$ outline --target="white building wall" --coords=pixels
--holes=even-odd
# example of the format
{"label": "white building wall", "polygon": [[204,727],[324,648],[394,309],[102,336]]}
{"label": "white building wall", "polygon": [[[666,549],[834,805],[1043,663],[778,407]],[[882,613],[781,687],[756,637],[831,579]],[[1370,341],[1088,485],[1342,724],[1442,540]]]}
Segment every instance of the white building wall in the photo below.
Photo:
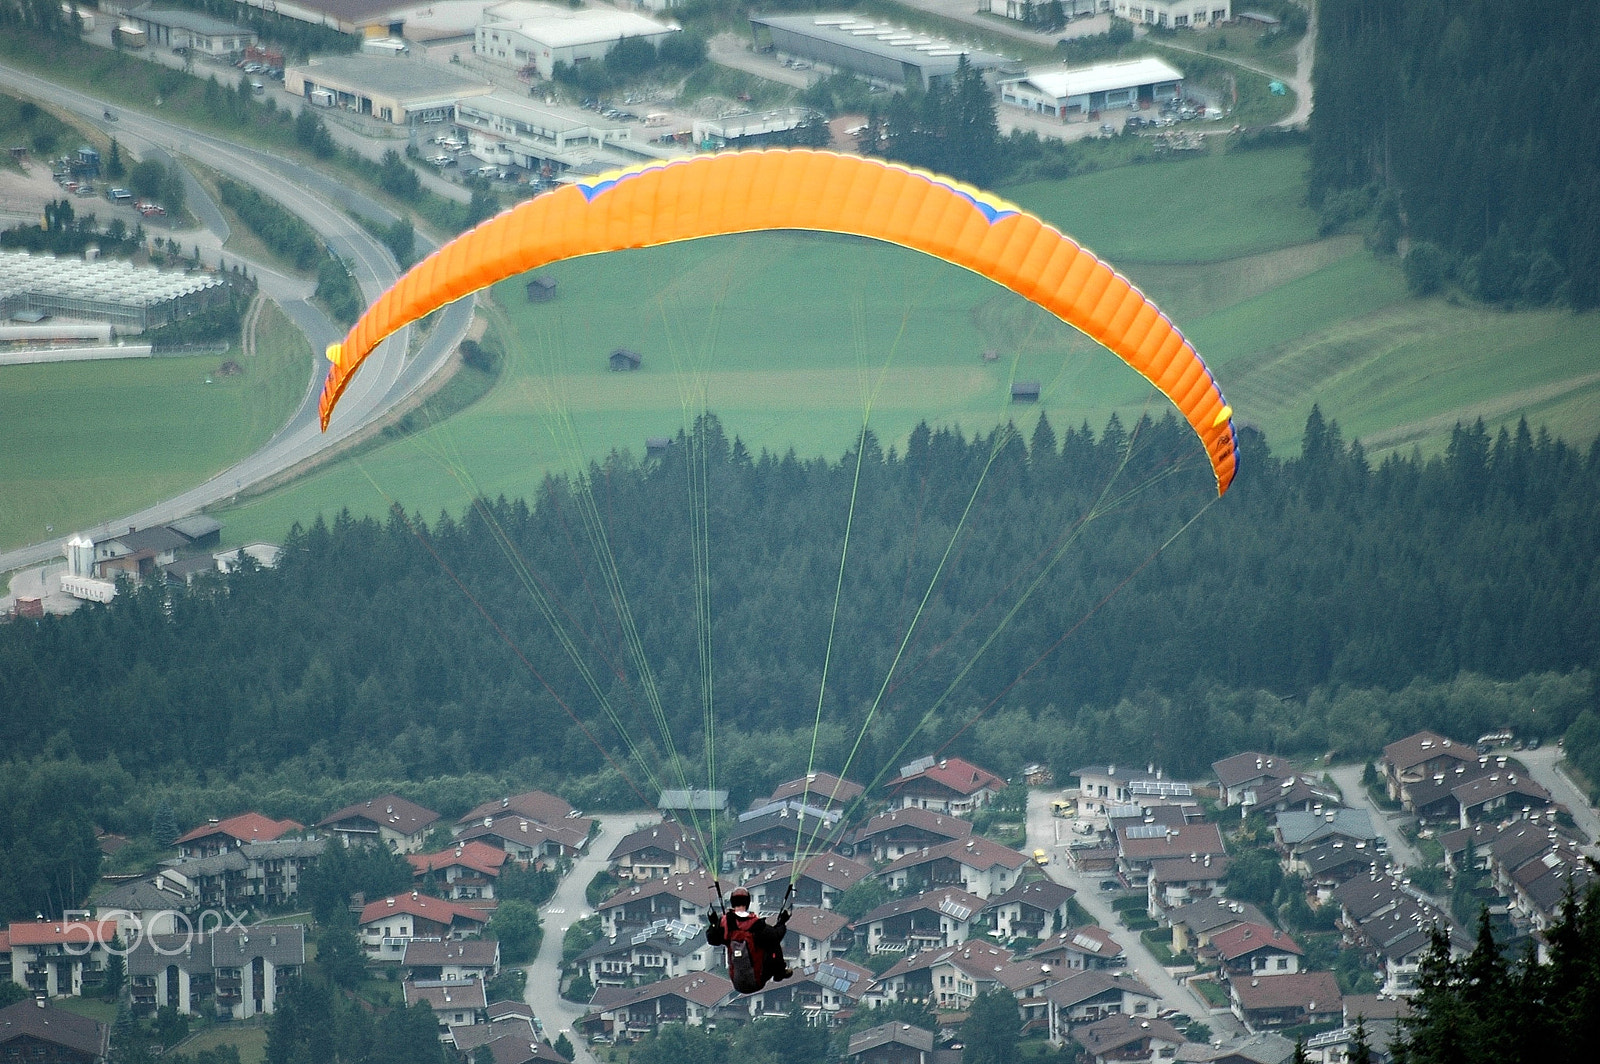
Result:
{"label": "white building wall", "polygon": [[1114,0],[1113,10],[1116,15],[1132,22],[1177,28],[1193,28],[1231,21],[1231,0]]}

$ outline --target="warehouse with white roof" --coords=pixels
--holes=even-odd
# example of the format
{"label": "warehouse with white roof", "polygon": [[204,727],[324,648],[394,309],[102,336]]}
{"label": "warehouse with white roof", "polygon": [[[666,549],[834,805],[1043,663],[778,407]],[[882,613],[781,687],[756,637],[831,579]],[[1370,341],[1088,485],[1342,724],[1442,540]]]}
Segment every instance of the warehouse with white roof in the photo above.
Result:
{"label": "warehouse with white roof", "polygon": [[658,47],[662,39],[681,31],[676,24],[659,22],[636,13],[607,8],[572,8],[525,0],[514,0],[484,9],[482,21],[476,26],[473,52],[485,59],[521,70],[530,69],[549,80],[557,63],[575,66],[601,59],[623,38],[641,38]]}
{"label": "warehouse with white roof", "polygon": [[450,121],[458,101],[492,92],[494,86],[474,78],[462,76],[418,59],[369,55],[327,56],[285,68],[285,88],[291,93],[328,106],[335,106],[373,117],[395,125],[413,127]]}
{"label": "warehouse with white roof", "polygon": [[1002,103],[1065,121],[1104,111],[1159,104],[1182,96],[1182,73],[1159,58],[1144,58],[1071,69],[1029,72],[1025,77],[1002,81],[1000,86]]}
{"label": "warehouse with white roof", "polygon": [[882,24],[847,13],[791,16],[750,16],[756,50],[824,64],[835,70],[857,75],[894,88],[916,87],[926,90],[954,75],[962,58],[978,71],[1019,72],[1022,68],[1009,58],[902,27]]}

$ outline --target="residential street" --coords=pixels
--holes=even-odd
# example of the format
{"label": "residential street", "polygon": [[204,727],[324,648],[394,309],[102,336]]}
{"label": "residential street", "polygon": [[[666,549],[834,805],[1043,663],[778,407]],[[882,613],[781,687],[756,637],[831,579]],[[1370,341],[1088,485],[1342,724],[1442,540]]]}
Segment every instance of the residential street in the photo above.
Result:
{"label": "residential street", "polygon": [[527,981],[524,999],[543,1024],[546,1037],[553,1043],[564,1031],[577,1051],[575,1064],[597,1064],[584,1039],[572,1030],[572,1023],[587,1012],[586,1006],[567,1001],[559,996],[560,968],[564,933],[569,926],[592,912],[586,900],[586,888],[597,873],[606,867],[609,854],[618,841],[638,827],[660,821],[660,815],[653,811],[597,816],[601,831],[590,841],[588,850],[574,865],[542,912],[544,935],[538,956],[526,967]]}
{"label": "residential street", "polygon": [[1374,828],[1386,838],[1392,862],[1411,867],[1421,867],[1426,864],[1420,852],[1406,838],[1399,828],[1412,817],[1402,811],[1386,812],[1373,801],[1361,781],[1364,764],[1334,766],[1328,770],[1348,806],[1368,810]]}
{"label": "residential street", "polygon": [[1525,750],[1514,754],[1515,759],[1523,763],[1530,777],[1550,791],[1558,802],[1569,807],[1577,826],[1588,842],[1585,851],[1592,856],[1600,856],[1600,817],[1584,795],[1560,767],[1564,752],[1553,743],[1536,750]]}
{"label": "residential street", "polygon": [[1207,1024],[1218,1038],[1244,1033],[1244,1029],[1227,1009],[1212,1010],[1209,1004],[1167,972],[1145,946],[1138,934],[1127,929],[1118,921],[1110,903],[1114,895],[1099,891],[1098,884],[1103,875],[1086,876],[1074,870],[1066,858],[1069,840],[1061,829],[1071,821],[1053,817],[1050,808],[1053,791],[1030,790],[1024,853],[1043,848],[1051,857],[1046,872],[1052,879],[1076,890],[1078,903],[1122,946],[1130,969],[1161,997],[1161,1008],[1174,1008]]}

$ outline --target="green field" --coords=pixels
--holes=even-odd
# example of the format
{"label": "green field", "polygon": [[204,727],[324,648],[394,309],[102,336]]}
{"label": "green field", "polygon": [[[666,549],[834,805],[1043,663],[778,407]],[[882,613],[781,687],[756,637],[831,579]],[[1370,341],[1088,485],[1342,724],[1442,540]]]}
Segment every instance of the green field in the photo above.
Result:
{"label": "green field", "polygon": [[[195,485],[253,451],[284,423],[304,394],[310,371],[310,354],[303,338],[274,305],[263,314],[255,357],[246,359],[236,348],[226,354],[0,367],[0,454],[6,455],[0,478],[0,547],[13,547],[50,538],[62,539],[75,530],[124,514]],[[230,358],[245,370],[239,376],[221,376],[215,371]]]}
{"label": "green field", "polygon": [[[230,539],[276,538],[290,522],[348,507],[355,513],[380,513],[396,499],[427,516],[460,508],[471,493],[531,495],[541,476],[621,447],[640,453],[647,437],[675,434],[692,411],[708,407],[750,448],[839,457],[866,420],[886,445],[900,441],[919,419],[980,432],[1013,417],[1029,432],[1040,409],[1009,404],[1011,380],[1041,380],[1045,408],[1058,427],[1165,410],[1164,402],[1126,367],[1026,301],[972,274],[902,249],[823,234],[771,233],[609,255],[552,266],[560,294],[550,304],[527,304],[518,278],[497,289],[512,350],[503,379],[481,403],[411,438],[369,451],[225,514]],[[1396,262],[1374,258],[1354,235],[1318,239],[1315,217],[1302,201],[1303,151],[1285,149],[1212,155],[1181,162],[1135,166],[1003,190],[1117,264],[1182,326],[1211,364],[1242,421],[1261,428],[1279,453],[1292,452],[1313,401],[1379,455],[1388,449],[1440,451],[1455,420],[1482,417],[1494,427],[1523,416],[1577,442],[1600,434],[1600,346],[1592,343],[1593,316],[1551,311],[1511,314],[1408,296]],[[640,352],[644,366],[636,373],[609,373],[606,355],[619,346]]]}

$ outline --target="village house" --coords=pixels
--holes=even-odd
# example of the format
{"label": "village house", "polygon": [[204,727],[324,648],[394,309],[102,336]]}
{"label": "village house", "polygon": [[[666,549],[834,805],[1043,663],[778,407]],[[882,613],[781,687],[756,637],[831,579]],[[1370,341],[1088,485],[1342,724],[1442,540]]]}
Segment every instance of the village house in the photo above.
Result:
{"label": "village house", "polygon": [[707,970],[720,961],[722,951],[707,945],[703,925],[691,925],[676,921],[668,921],[613,938],[603,938],[578,955],[574,962],[595,987],[631,986],[662,978],[673,978]]}
{"label": "village house", "polygon": [[839,958],[801,967],[790,958],[796,974],[788,980],[768,983],[764,990],[737,1000],[734,1007],[744,1004],[751,1018],[777,1015],[786,1016],[798,1008],[808,1023],[814,1026],[834,1027],[842,1016],[853,1012],[874,977],[871,970]]}
{"label": "village house", "polygon": [[439,814],[397,795],[389,794],[351,805],[326,816],[315,826],[347,845],[381,845],[392,852],[407,853],[419,852],[430,829],[441,821]]}
{"label": "village house", "polygon": [[110,1028],[107,1024],[69,1012],[47,1001],[29,999],[16,1002],[0,1010],[0,1060],[38,1062],[45,1064],[104,1064],[109,1055]]}
{"label": "village house", "polygon": [[481,980],[467,979],[463,980],[407,980],[402,986],[404,1004],[408,1009],[424,1003],[429,1007],[439,1027],[440,1042],[453,1042],[453,1031],[459,1027],[488,1024],[485,984]]}
{"label": "village house", "polygon": [[474,979],[484,983],[500,974],[500,950],[498,940],[491,939],[447,940],[443,939],[413,938],[406,945],[401,957],[401,967],[408,979],[419,981],[458,981]]}
{"label": "village house", "polygon": [[1213,934],[1208,952],[1215,956],[1229,979],[1258,976],[1275,976],[1299,972],[1304,951],[1291,937],[1282,931],[1262,924],[1244,923]]}
{"label": "village house", "polygon": [[1049,1004],[1049,1031],[1052,1042],[1060,1044],[1069,1038],[1073,1026],[1099,1021],[1111,1015],[1154,1016],[1159,996],[1133,974],[1123,971],[1085,970],[1067,975],[1044,992]]}
{"label": "village house", "polygon": [[1336,887],[1354,877],[1387,867],[1387,857],[1377,851],[1375,843],[1361,842],[1352,843],[1340,838],[1333,838],[1299,852],[1298,856],[1285,862],[1287,871],[1300,875],[1308,892],[1314,892],[1320,904],[1326,902]]}
{"label": "village house", "polygon": [[1290,811],[1279,813],[1274,820],[1274,844],[1293,862],[1306,850],[1330,840],[1341,840],[1351,843],[1367,843],[1373,850],[1382,849],[1383,838],[1373,826],[1369,812],[1363,809],[1337,808],[1305,811]]}
{"label": "village house", "polygon": [[1107,815],[1111,806],[1125,806],[1153,799],[1149,804],[1158,804],[1171,799],[1192,799],[1193,792],[1190,783],[1165,778],[1164,771],[1152,765],[1143,770],[1125,765],[1120,767],[1114,764],[1084,766],[1073,773],[1080,781],[1078,800],[1080,814]]}
{"label": "village house", "polygon": [[1036,947],[1024,955],[1025,959],[1040,961],[1063,973],[1086,970],[1120,967],[1127,963],[1123,948],[1106,930],[1096,925],[1085,925],[1062,931],[1045,939]]}
{"label": "village house", "polygon": [[1072,1036],[1084,1049],[1084,1058],[1092,1064],[1108,1064],[1114,1062],[1173,1060],[1177,1049],[1187,1041],[1169,1022],[1156,1018],[1143,1019],[1126,1015],[1114,1015],[1076,1030]]}
{"label": "village house", "polygon": [[183,859],[201,858],[241,847],[248,843],[274,841],[286,835],[305,831],[304,826],[292,820],[275,821],[256,812],[248,812],[222,820],[213,819],[181,836],[173,842]]}
{"label": "village house", "polygon": [[1004,949],[982,941],[969,941],[956,946],[910,954],[885,971],[868,989],[863,999],[870,1003],[927,1000],[941,1010],[965,1010],[978,995],[1002,988],[1017,998],[1023,1024],[1046,1021],[1048,988],[1053,980],[1048,966],[1034,961],[1018,961]]}
{"label": "village house", "polygon": [[1146,888],[1151,863],[1157,860],[1191,856],[1199,860],[1209,857],[1214,859],[1225,856],[1226,852],[1218,827],[1211,822],[1185,824],[1175,828],[1166,824],[1135,824],[1117,828],[1118,868],[1123,881],[1134,888]]}
{"label": "village house", "polygon": [[701,867],[705,845],[698,833],[672,820],[638,828],[618,842],[608,857],[608,866],[614,875],[626,880],[646,880],[690,872]]}
{"label": "village house", "polygon": [[1338,1022],[1342,1017],[1342,1000],[1335,976],[1331,971],[1304,971],[1279,976],[1232,979],[1229,984],[1231,1009],[1236,1017],[1252,1031],[1306,1024]]}
{"label": "village house", "polygon": [[795,907],[787,924],[789,935],[783,946],[792,968],[798,969],[843,957],[853,945],[854,934],[848,917],[836,911],[811,907]]}
{"label": "village house", "polygon": [[921,950],[949,947],[966,941],[970,936],[984,900],[956,888],[945,888],[909,898],[896,899],[872,910],[854,924],[858,942],[862,943],[870,955],[893,953],[914,953]]}
{"label": "village house", "polygon": [[152,1015],[160,1008],[171,1007],[181,1014],[243,1020],[275,1012],[278,998],[301,972],[306,962],[305,927],[298,924],[219,928],[215,930],[142,937],[134,941],[126,957],[126,971],[133,1014],[138,1017]]}
{"label": "village house", "polygon": [[431,897],[414,891],[373,901],[364,907],[358,919],[359,938],[365,951],[374,959],[401,961],[411,938],[423,938],[459,940],[482,931],[487,921],[481,913],[458,903]]}
{"label": "village house", "polygon": [[614,1039],[633,1039],[657,1030],[665,1023],[679,1023],[696,1027],[703,1026],[723,1007],[733,1002],[738,996],[728,980],[710,971],[657,981],[641,987],[599,987],[590,1003],[590,1011],[573,1025],[591,1037],[598,1035]]}
{"label": "village house", "polygon": [[931,1064],[934,1060],[934,1032],[909,1024],[891,1022],[873,1027],[853,1035],[848,1042],[846,1059],[852,1064]]}
{"label": "village house", "polygon": [[839,813],[835,810],[802,806],[795,800],[757,807],[740,815],[737,821],[724,835],[721,855],[725,867],[731,865],[747,873],[766,871],[777,865],[790,863],[800,856],[828,851],[838,839]]}
{"label": "village house", "polygon": [[874,817],[854,836],[853,843],[857,856],[869,854],[874,861],[884,862],[896,860],[908,854],[970,836],[973,832],[971,822],[952,815],[914,807],[887,811]]}
{"label": "village house", "polygon": [[407,860],[412,866],[414,879],[439,891],[442,896],[450,900],[494,899],[495,883],[510,855],[506,850],[475,839],[462,842],[452,848],[433,854],[407,854]]}
{"label": "village house", "polygon": [[1453,770],[1456,766],[1476,762],[1476,755],[1470,747],[1430,731],[1424,730],[1389,744],[1384,749],[1380,764],[1391,800],[1400,801],[1410,807],[1409,786]]}
{"label": "village house", "polygon": [[180,861],[168,870],[168,875],[184,877],[200,907],[224,907],[237,910],[252,908],[277,908],[290,904],[298,894],[304,874],[316,865],[325,851],[329,840],[285,838],[272,841],[250,842],[200,858]]}
{"label": "village house", "polygon": [[1339,792],[1316,778],[1308,775],[1295,775],[1258,788],[1253,792],[1255,800],[1251,810],[1268,815],[1294,810],[1309,811],[1338,808],[1343,804]]}
{"label": "village house", "polygon": [[486,1047],[495,1064],[566,1064],[565,1059],[540,1037],[530,1010],[520,1013],[495,1012],[505,1002],[489,1006],[490,1023],[454,1027],[450,1029],[450,1042],[466,1060],[479,1060],[478,1051]]}
{"label": "village house", "polygon": [[886,784],[890,808],[923,808],[954,815],[965,815],[992,799],[1005,787],[1005,782],[999,777],[960,758],[938,759],[928,756],[901,767],[899,774]]}
{"label": "village house", "polygon": [[1218,781],[1220,797],[1225,808],[1241,807],[1241,816],[1248,816],[1249,807],[1255,805],[1257,792],[1262,787],[1293,776],[1294,771],[1285,759],[1273,755],[1247,751],[1220,760],[1212,764],[1212,770]]}
{"label": "village house", "polygon": [[553,869],[561,859],[575,860],[585,849],[590,837],[588,829],[579,827],[584,821],[562,821],[556,824],[547,824],[521,816],[508,816],[465,828],[456,835],[458,843],[478,842],[502,849],[521,866]]}
{"label": "village house", "polygon": [[730,810],[729,794],[726,790],[714,789],[665,789],[658,796],[657,809],[665,819],[680,821],[687,819],[692,822],[697,818],[727,816]]}
{"label": "village house", "polygon": [[922,884],[924,889],[955,886],[984,900],[1004,893],[1015,884],[1021,871],[1032,862],[1024,854],[983,837],[975,835],[909,854],[878,870],[877,877],[893,890],[903,890],[914,884]]}
{"label": "village house", "polygon": [[990,930],[1006,941],[1018,938],[1043,939],[1068,925],[1071,920],[1071,899],[1077,892],[1048,878],[1017,883],[1003,893],[991,897],[980,913],[980,919],[986,921]]}
{"label": "village house", "polygon": [[859,784],[825,772],[817,772],[779,785],[770,796],[769,802],[780,803],[793,800],[811,806],[832,810],[842,810],[862,797],[866,790]]}
{"label": "village house", "polygon": [[549,825],[572,821],[579,825],[586,834],[592,821],[585,818],[565,800],[543,791],[532,790],[482,803],[458,819],[452,833],[459,835],[471,826],[489,824],[504,817],[518,817]]}
{"label": "village house", "polygon": [[[794,879],[794,894],[787,899],[792,905],[832,909],[843,894],[857,883],[873,875],[871,866],[834,854],[819,854],[807,860],[799,876]],[[784,905],[794,866],[786,863],[772,867],[742,884],[750,890],[753,904],[758,911],[775,912]]]}
{"label": "village house", "polygon": [[11,923],[7,935],[11,955],[10,980],[33,995],[42,995],[48,998],[83,995],[85,989],[94,990],[101,984],[110,955],[109,948],[118,931],[115,920],[91,921],[57,919]]}
{"label": "village house", "polygon": [[104,892],[94,901],[93,914],[96,920],[113,920],[126,938],[137,932],[148,934],[169,934],[178,932],[180,923],[199,908],[199,899],[184,876],[169,869],[139,879],[120,883]]}
{"label": "village house", "polygon": [[609,938],[618,938],[661,922],[675,921],[697,927],[704,923],[716,897],[714,879],[702,869],[691,873],[626,885],[600,903],[597,909],[603,934]]}
{"label": "village house", "polygon": [[1269,924],[1267,917],[1256,907],[1249,903],[1212,896],[1174,909],[1164,915],[1173,932],[1172,949],[1174,953],[1192,953],[1209,947],[1215,934],[1243,923]]}
{"label": "village house", "polygon": [[1147,910],[1150,916],[1158,919],[1166,910],[1218,894],[1227,874],[1231,859],[1226,855],[1196,855],[1160,858],[1150,861],[1147,873]]}

